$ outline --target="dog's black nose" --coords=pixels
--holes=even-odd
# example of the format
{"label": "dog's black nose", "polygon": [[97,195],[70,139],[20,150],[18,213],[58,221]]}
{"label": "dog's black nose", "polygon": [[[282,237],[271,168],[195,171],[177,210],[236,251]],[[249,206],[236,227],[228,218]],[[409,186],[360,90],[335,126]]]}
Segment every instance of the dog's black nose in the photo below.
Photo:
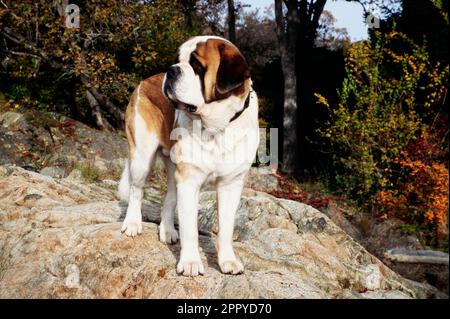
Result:
{"label": "dog's black nose", "polygon": [[186,108],[188,112],[192,113],[196,112],[198,108],[196,108],[198,107],[193,105],[187,104],[186,103]]}
{"label": "dog's black nose", "polygon": [[177,78],[181,73],[181,68],[179,66],[175,65],[173,65],[168,68],[166,76],[168,77],[166,78],[172,80]]}

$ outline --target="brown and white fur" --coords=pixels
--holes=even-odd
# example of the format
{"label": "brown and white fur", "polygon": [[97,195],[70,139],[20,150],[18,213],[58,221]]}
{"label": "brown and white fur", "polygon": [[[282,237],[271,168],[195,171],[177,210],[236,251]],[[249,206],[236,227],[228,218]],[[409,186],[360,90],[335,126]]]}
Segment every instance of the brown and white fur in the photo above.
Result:
{"label": "brown and white fur", "polygon": [[[212,36],[199,36],[186,41],[179,49],[179,62],[168,69],[167,73],[155,75],[141,82],[132,95],[126,114],[126,130],[129,147],[129,158],[122,175],[119,188],[119,199],[129,202],[122,230],[128,236],[136,236],[142,232],[141,205],[146,178],[156,155],[161,156],[166,166],[168,179],[167,192],[163,205],[159,230],[160,241],[174,244],[180,237],[181,247],[180,259],[177,265],[177,273],[192,277],[205,272],[199,252],[197,219],[200,188],[207,178],[215,180],[217,191],[219,230],[217,241],[218,261],[222,273],[237,274],[243,272],[244,267],[233,251],[232,241],[235,213],[239,204],[245,176],[254,159],[259,141],[257,95],[251,88],[251,81],[248,68],[244,58],[236,47],[227,40]],[[178,210],[180,235],[174,227],[174,209]],[[246,98],[249,97],[248,107],[244,109]]]}

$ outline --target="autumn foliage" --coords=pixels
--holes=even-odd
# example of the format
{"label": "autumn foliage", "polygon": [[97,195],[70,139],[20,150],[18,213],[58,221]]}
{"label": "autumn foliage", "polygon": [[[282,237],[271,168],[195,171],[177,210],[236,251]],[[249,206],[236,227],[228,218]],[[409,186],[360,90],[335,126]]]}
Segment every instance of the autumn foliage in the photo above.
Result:
{"label": "autumn foliage", "polygon": [[437,118],[435,125],[424,131],[418,139],[409,145],[395,161],[398,171],[393,188],[380,191],[376,194],[374,201],[379,213],[389,216],[395,216],[402,219],[410,224],[425,226],[433,232],[434,240],[438,240],[444,235],[448,234],[449,188],[449,172],[444,160],[448,153],[448,147],[442,142],[445,137],[445,124],[448,116]]}
{"label": "autumn foliage", "polygon": [[318,104],[324,105],[330,111],[330,122],[320,133],[332,144],[333,164],[335,173],[335,182],[339,189],[348,196],[357,200],[381,216],[394,216],[403,220],[414,231],[423,231],[433,245],[438,244],[440,238],[448,233],[448,132],[447,115],[443,111],[446,101],[448,82],[448,65],[431,61],[425,45],[418,45],[404,34],[394,31],[386,34],[376,33],[374,40],[353,44],[348,51],[346,59],[346,78],[339,92],[339,101],[337,105],[331,105],[325,97],[316,94]]}
{"label": "autumn foliage", "polygon": [[177,2],[168,0],[154,1],[130,1],[114,0],[70,1],[79,7],[80,27],[70,28],[66,27],[65,1],[28,0],[16,1],[4,0],[0,6],[0,36],[2,41],[0,53],[0,92],[4,92],[7,102],[1,107],[5,110],[13,108],[21,111],[35,109],[60,113],[104,129],[123,128],[123,113],[132,92],[140,80],[165,69],[176,60],[178,46],[194,32],[186,27],[181,8]]}

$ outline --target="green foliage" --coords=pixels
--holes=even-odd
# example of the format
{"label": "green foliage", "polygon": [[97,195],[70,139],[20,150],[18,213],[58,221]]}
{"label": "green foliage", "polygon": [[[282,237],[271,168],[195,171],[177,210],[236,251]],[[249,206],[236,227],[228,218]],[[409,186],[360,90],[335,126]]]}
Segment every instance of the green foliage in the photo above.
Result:
{"label": "green foliage", "polygon": [[[62,1],[27,0],[21,1],[5,1],[5,9],[0,9],[0,30],[3,35],[0,59],[5,62],[4,67],[0,69],[0,89],[8,98],[13,100],[12,106],[18,103],[25,108],[35,108],[36,104],[43,103],[50,109],[85,121],[91,116],[85,93],[88,88],[96,88],[123,110],[127,104],[130,94],[140,80],[163,70],[175,61],[179,44],[191,35],[184,27],[184,17],[177,3],[169,0],[153,1],[132,1],[112,0],[74,1],[80,8],[80,28],[66,28],[65,17],[60,14],[65,10],[61,7]],[[26,103],[22,100],[26,96],[32,101],[38,102]]]}
{"label": "green foliage", "polygon": [[99,181],[100,179],[100,175],[101,175],[98,169],[93,164],[89,163],[85,164],[76,164],[75,167],[77,169],[81,172],[83,179],[89,183],[94,183]]}
{"label": "green foliage", "polygon": [[[349,50],[346,60],[346,78],[339,93],[339,103],[335,106],[329,106],[331,120],[327,128],[320,130],[321,135],[328,139],[333,147],[333,155],[337,185],[344,191],[361,202],[366,201],[382,189],[394,186],[392,177],[396,174],[396,160],[407,145],[418,137],[425,127],[426,121],[434,116],[431,106],[440,102],[444,95],[448,66],[444,68],[439,65],[431,65],[425,47],[416,45],[401,33],[392,32],[384,35],[378,33],[376,40],[372,42],[367,41],[354,44]],[[323,98],[319,96],[319,103],[325,104]]]}
{"label": "green foliage", "polygon": [[259,123],[260,127],[267,128],[276,127],[276,120],[274,117],[274,113],[275,115],[277,105],[276,105],[274,101],[263,96],[258,96],[259,114]]}

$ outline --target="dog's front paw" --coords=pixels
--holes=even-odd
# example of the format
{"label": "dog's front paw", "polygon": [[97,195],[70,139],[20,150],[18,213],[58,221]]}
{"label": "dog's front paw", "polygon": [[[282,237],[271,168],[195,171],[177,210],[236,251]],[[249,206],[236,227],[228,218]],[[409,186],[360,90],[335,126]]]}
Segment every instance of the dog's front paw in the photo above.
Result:
{"label": "dog's front paw", "polygon": [[201,260],[199,256],[198,258],[190,259],[180,259],[179,263],[177,265],[177,273],[186,276],[196,276],[200,274],[203,275],[204,273],[204,268]]}
{"label": "dog's front paw", "polygon": [[219,263],[220,268],[222,272],[222,273],[227,274],[234,274],[232,275],[240,274],[244,272],[244,267],[242,263],[237,259],[233,260],[229,260],[225,261]]}
{"label": "dog's front paw", "polygon": [[175,244],[178,240],[178,233],[174,227],[173,226],[169,227],[165,226],[162,222],[159,227],[159,235],[160,241],[169,244]]}
{"label": "dog's front paw", "polygon": [[123,234],[123,232],[128,236],[134,237],[142,233],[142,224],[141,220],[134,220],[125,218],[125,221],[124,219],[121,231]]}

